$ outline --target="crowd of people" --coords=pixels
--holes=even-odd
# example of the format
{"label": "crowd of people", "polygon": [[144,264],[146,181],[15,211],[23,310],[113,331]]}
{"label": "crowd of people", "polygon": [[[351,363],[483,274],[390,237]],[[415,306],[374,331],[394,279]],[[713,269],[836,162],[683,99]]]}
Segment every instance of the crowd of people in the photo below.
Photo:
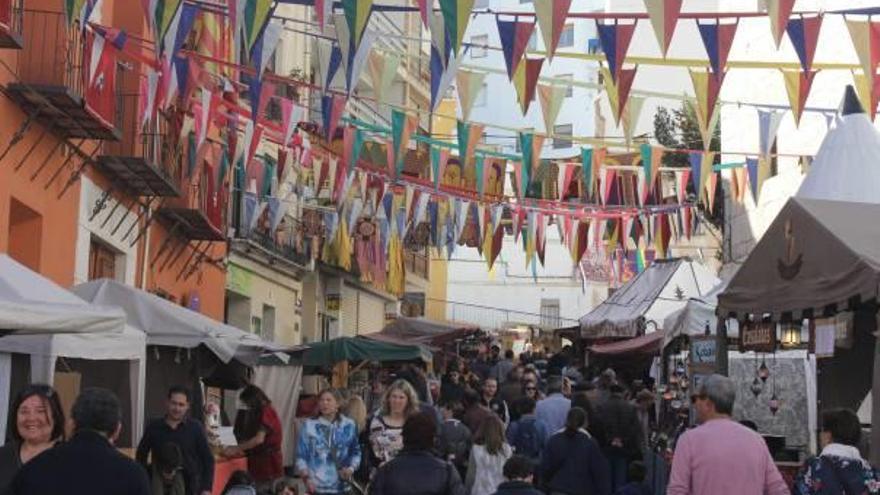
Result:
{"label": "crowd of people", "polygon": [[[682,429],[670,443],[674,449],[668,483],[648,461],[656,428],[655,394],[643,382],[622,383],[610,368],[591,380],[573,365],[570,348],[537,365],[526,354],[518,360],[497,348],[473,361],[450,361],[440,386],[434,390],[418,367],[404,367],[375,400],[326,388],[317,395],[314,414],[296,427],[295,472],[284,473],[282,457],[282,423],[269,398],[257,386],[247,385],[238,396],[243,407],[236,422],[237,445],[224,448],[225,456],[247,456],[248,470],[234,473],[221,492],[231,495],[355,494],[386,495],[669,495],[788,494],[790,490],[773,461],[762,436],[732,418],[737,388],[729,378],[717,375],[706,378],[690,400],[699,426]],[[84,389],[70,409],[70,431],[57,393],[48,385],[29,385],[13,401],[10,437],[0,451],[0,495],[63,494],[204,495],[214,493],[214,459],[203,424],[190,417],[191,393],[183,386],[168,390],[165,416],[148,423],[132,460],[113,447],[122,429],[122,411],[118,398],[105,389]],[[821,455],[808,460],[793,484],[796,495],[880,494],[880,475],[859,453],[861,426],[853,411],[835,410],[822,414]]]}

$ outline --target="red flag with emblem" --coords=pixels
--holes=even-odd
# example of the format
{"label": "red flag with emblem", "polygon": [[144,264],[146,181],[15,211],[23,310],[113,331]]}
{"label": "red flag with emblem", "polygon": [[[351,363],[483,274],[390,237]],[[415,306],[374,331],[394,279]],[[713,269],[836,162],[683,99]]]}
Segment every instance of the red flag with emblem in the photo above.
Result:
{"label": "red flag with emblem", "polygon": [[91,33],[87,33],[87,38],[89,42],[86,57],[89,62],[88,70],[85,75],[86,79],[85,104],[87,109],[102,120],[104,125],[110,128],[115,127],[114,120],[116,109],[116,66],[117,50],[102,37]]}

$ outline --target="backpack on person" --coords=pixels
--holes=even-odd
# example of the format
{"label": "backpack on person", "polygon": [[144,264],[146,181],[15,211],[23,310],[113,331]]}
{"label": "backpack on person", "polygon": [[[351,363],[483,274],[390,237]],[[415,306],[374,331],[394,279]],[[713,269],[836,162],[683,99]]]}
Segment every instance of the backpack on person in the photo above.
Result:
{"label": "backpack on person", "polygon": [[536,418],[524,418],[519,420],[510,445],[513,447],[516,454],[521,455],[533,460],[538,459],[543,448],[543,443],[538,431]]}

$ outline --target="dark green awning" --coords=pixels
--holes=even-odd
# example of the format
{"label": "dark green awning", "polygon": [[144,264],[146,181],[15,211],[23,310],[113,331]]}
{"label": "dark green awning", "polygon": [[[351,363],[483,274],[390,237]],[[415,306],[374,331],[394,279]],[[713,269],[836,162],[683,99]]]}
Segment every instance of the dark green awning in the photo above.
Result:
{"label": "dark green awning", "polygon": [[423,346],[415,345],[401,345],[377,341],[359,337],[341,337],[328,341],[309,345],[303,356],[303,366],[331,366],[342,361],[377,361],[381,362],[396,361],[411,361],[416,360],[429,361],[433,358],[431,352]]}

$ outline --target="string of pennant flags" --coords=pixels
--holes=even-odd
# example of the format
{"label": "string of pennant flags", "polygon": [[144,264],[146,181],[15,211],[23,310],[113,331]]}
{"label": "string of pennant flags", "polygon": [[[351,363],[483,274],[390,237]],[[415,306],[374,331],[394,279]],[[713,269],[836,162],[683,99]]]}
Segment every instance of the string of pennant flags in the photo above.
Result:
{"label": "string of pennant flags", "polygon": [[[324,229],[310,241],[298,240],[314,256],[349,269],[353,258],[363,274],[393,293],[403,292],[401,273],[404,247],[419,231],[420,244],[446,250],[449,257],[461,243],[478,248],[491,268],[497,258],[505,232],[522,241],[530,267],[543,262],[547,228],[554,224],[577,264],[589,250],[636,252],[643,266],[648,246],[662,258],[674,239],[693,235],[700,223],[695,200],[713,208],[720,170],[730,169],[732,196],[741,202],[749,191],[757,202],[762,183],[770,176],[773,142],[784,112],[759,108],[760,152],[744,154],[744,163],[720,164],[709,146],[718,118],[719,95],[728,69],[737,65],[728,60],[740,17],[768,16],[777,46],[786,34],[796,48],[799,64],[780,66],[796,123],[800,120],[816,72],[834,67],[813,63],[824,12],[793,13],[794,0],[768,0],[768,13],[682,14],[680,0],[646,1],[646,14],[571,13],[569,0],[535,0],[535,13],[474,12],[472,0],[440,0],[438,10],[428,0],[417,0],[414,7],[381,6],[369,0],[282,0],[315,8],[317,75],[314,84],[280,76],[267,69],[285,29],[272,0],[141,0],[153,42],[132,39],[120,30],[93,22],[98,0],[64,0],[67,17],[95,31],[96,57],[129,57],[143,66],[139,120],[144,127],[173,106],[183,111],[176,137],[185,151],[187,175],[208,171],[213,208],[207,215],[217,218],[232,201],[239,201],[245,231],[258,228],[264,218],[273,232],[293,207],[318,212]],[[523,114],[539,99],[546,130],[553,128],[567,87],[540,78],[545,61],[573,54],[555,52],[567,18],[595,19],[603,55],[574,54],[599,58],[603,84],[618,125],[624,128],[624,144],[595,139],[576,156],[551,162],[540,157],[546,134],[520,130],[516,135],[520,153],[509,155],[479,146],[486,124],[470,121],[470,112],[487,72],[462,65],[471,47],[463,38],[472,15],[495,15],[508,78],[514,85]],[[366,99],[354,92],[363,74],[370,80],[376,102],[384,105],[404,54],[374,48],[376,32],[368,28],[372,11],[395,8],[416,11],[430,32],[431,115],[454,82],[462,112],[453,143],[418,134],[418,118],[424,111],[391,105],[390,125],[386,128],[343,116],[349,100]],[[613,154],[614,149],[633,150],[632,129],[646,97],[631,94],[639,64],[680,64],[666,57],[679,18],[695,20],[709,60],[687,66],[696,97],[685,100],[695,108],[705,149],[680,150],[638,143],[635,153]],[[880,31],[872,20],[845,19],[860,59],[861,72],[853,71],[857,87],[873,118],[880,93],[876,86]],[[628,53],[637,22],[649,19],[664,58],[644,61]],[[305,122],[306,108],[291,98],[277,96],[278,85],[312,88],[322,96],[314,113],[321,116],[319,125]],[[689,168],[670,169],[662,166],[664,154],[688,153]],[[546,51],[529,53],[528,41],[539,28]],[[663,199],[663,175],[673,178],[674,202]],[[278,120],[265,115],[271,101],[281,109]],[[277,153],[259,153],[263,143],[274,143]],[[417,154],[423,167],[413,172],[409,159]],[[871,14],[847,10],[845,16]],[[238,101],[244,90],[250,103]],[[333,205],[315,210],[316,203]]]}

